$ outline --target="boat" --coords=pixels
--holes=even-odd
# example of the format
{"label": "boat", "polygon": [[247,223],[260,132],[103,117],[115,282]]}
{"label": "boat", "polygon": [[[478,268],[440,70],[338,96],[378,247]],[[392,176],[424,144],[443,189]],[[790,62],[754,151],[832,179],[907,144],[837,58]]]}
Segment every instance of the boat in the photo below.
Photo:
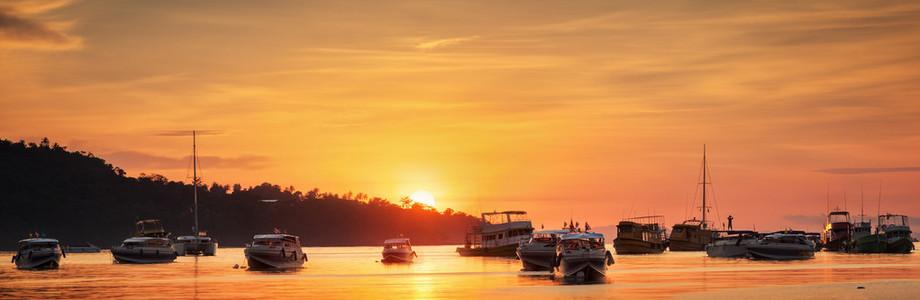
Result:
{"label": "boat", "polygon": [[910,230],[908,217],[904,215],[888,214],[878,216],[878,233],[886,238],[887,238],[887,246],[884,253],[910,253],[915,247],[911,239],[911,235],[912,231]]}
{"label": "boat", "polygon": [[556,253],[556,246],[563,235],[570,233],[570,230],[543,230],[532,233],[528,241],[520,243],[516,251],[517,255],[520,259],[523,265],[523,271],[552,271],[553,267],[553,259]]}
{"label": "boat", "polygon": [[184,236],[178,237],[175,245],[177,254],[182,256],[190,254],[210,256],[215,256],[219,244],[208,236],[206,231],[201,231],[199,227],[198,216],[198,201],[197,192],[200,179],[197,175],[197,156],[195,135],[197,131],[192,131],[193,143],[193,153],[192,157],[193,163],[193,181],[194,225],[193,229],[194,235]]}
{"label": "boat", "polygon": [[846,243],[851,239],[853,229],[853,225],[850,221],[849,216],[849,212],[837,210],[829,213],[827,219],[827,221],[824,232],[824,248],[829,251],[840,251],[845,250],[844,245]]}
{"label": "boat", "polygon": [[818,252],[822,251],[824,247],[823,241],[821,237],[823,235],[819,232],[806,232],[808,233],[804,233],[806,238],[815,244],[815,251]]}
{"label": "boat", "polygon": [[172,240],[168,239],[169,233],[165,231],[161,221],[157,219],[141,220],[136,223],[136,231],[133,237],[124,240],[120,246],[113,247],[111,250],[112,255],[116,263],[131,264],[143,264],[166,263],[173,262],[177,256]]}
{"label": "boat", "polygon": [[417,255],[411,246],[409,238],[394,238],[385,240],[382,253],[383,258],[381,262],[393,262],[395,263],[412,262]]}
{"label": "boat", "polygon": [[719,236],[706,246],[705,251],[709,257],[726,258],[742,258],[747,257],[748,253],[747,246],[757,241],[759,234],[753,231],[718,231]]}
{"label": "boat", "polygon": [[480,225],[473,225],[469,226],[466,234],[464,246],[456,248],[456,252],[461,256],[503,256],[512,257],[516,256],[516,250],[520,243],[528,240],[534,229],[525,211],[505,211],[499,212],[483,213]]}
{"label": "boat", "polygon": [[702,206],[700,207],[702,212],[702,219],[698,220],[694,217],[679,224],[675,224],[672,228],[670,236],[668,238],[668,246],[671,251],[701,251],[705,250],[705,246],[712,242],[716,235],[711,221],[707,221],[706,214],[709,208],[706,204],[706,188],[707,184],[712,184],[708,181],[707,172],[706,151],[704,146],[703,151],[702,174]]}
{"label": "boat", "polygon": [[614,247],[617,254],[658,254],[663,252],[668,246],[666,238],[666,230],[663,225],[664,216],[645,216],[630,218],[619,222],[617,226],[617,236],[614,240]]}
{"label": "boat", "polygon": [[66,253],[98,253],[102,250],[98,247],[88,242],[81,246],[75,246],[69,245],[62,248]]}
{"label": "boat", "polygon": [[555,277],[559,279],[572,279],[588,281],[595,281],[602,280],[606,275],[607,266],[614,264],[614,261],[610,252],[606,250],[604,243],[604,235],[599,233],[586,232],[584,233],[574,233],[563,235],[556,247],[556,255],[554,261]]}
{"label": "boat", "polygon": [[66,256],[59,245],[59,240],[48,238],[27,238],[19,241],[17,252],[12,258],[12,262],[16,265],[18,269],[55,269],[59,267],[61,258]]}
{"label": "boat", "polygon": [[804,234],[798,233],[774,233],[763,237],[752,243],[745,246],[748,252],[749,257],[756,259],[781,260],[790,260],[809,259],[814,257],[814,244],[806,238]]}
{"label": "boat", "polygon": [[302,250],[298,236],[287,234],[278,233],[274,234],[260,234],[254,236],[252,244],[247,245],[243,252],[251,269],[281,269],[300,268],[308,260],[307,256]]}

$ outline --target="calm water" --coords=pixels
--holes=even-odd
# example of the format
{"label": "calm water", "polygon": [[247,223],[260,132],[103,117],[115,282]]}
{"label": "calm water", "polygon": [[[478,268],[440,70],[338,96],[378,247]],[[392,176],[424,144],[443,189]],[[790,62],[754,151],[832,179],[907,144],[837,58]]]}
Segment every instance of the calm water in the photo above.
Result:
{"label": "calm water", "polygon": [[580,296],[608,298],[670,298],[696,292],[724,292],[729,289],[780,286],[806,286],[830,283],[867,283],[894,280],[920,280],[920,254],[896,255],[865,254],[859,255],[820,252],[811,260],[788,262],[753,261],[742,259],[715,259],[706,257],[704,252],[672,252],[659,255],[615,255],[616,264],[611,267],[606,282],[598,284],[562,284],[541,273],[521,272],[519,260],[505,258],[461,257],[454,253],[455,246],[417,246],[418,259],[412,264],[379,264],[381,247],[340,247],[306,248],[309,260],[302,269],[280,272],[268,272],[233,269],[234,264],[245,265],[242,248],[222,248],[215,257],[180,257],[174,263],[154,265],[113,265],[110,253],[68,254],[59,270],[19,271],[9,262],[13,254],[8,252],[0,254],[5,263],[0,269],[0,298],[238,298],[299,298],[310,297],[333,298],[518,298],[522,297],[549,298]]}

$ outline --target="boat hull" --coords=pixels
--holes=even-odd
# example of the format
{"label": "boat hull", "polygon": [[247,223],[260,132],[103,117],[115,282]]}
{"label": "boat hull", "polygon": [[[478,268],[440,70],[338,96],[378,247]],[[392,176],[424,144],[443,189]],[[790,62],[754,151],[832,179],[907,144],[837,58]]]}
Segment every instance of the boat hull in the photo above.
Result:
{"label": "boat hull", "polygon": [[554,274],[557,279],[583,279],[585,281],[597,281],[605,279],[608,262],[608,258],[605,250],[594,250],[590,251],[581,251],[563,254],[557,257],[555,270]]}
{"label": "boat hull", "polygon": [[117,263],[128,264],[146,264],[169,263],[174,261],[177,257],[175,250],[171,248],[131,247],[133,248],[115,247],[111,249],[112,256]]}
{"label": "boat hull", "polygon": [[910,239],[905,237],[900,237],[896,238],[891,238],[888,240],[887,247],[885,253],[896,253],[905,254],[909,253],[914,250],[914,246]]}
{"label": "boat hull", "polygon": [[745,247],[757,240],[753,239],[743,239],[741,240],[733,239],[727,240],[719,240],[711,243],[705,247],[706,252],[709,257],[720,258],[743,258],[748,256],[748,249]]}
{"label": "boat hull", "polygon": [[552,271],[552,265],[555,254],[555,248],[551,245],[548,247],[538,246],[541,248],[524,248],[522,247],[518,249],[517,254],[521,261],[523,266],[523,270],[528,271]]}
{"label": "boat hull", "polygon": [[176,251],[177,255],[183,256],[186,255],[196,255],[213,256],[217,253],[218,243],[214,242],[207,242],[203,243],[178,243],[174,244]]}
{"label": "boat hull", "polygon": [[283,269],[298,268],[302,267],[305,261],[307,261],[307,256],[300,251],[283,251],[280,249],[258,249],[246,248],[244,251],[248,264],[251,269]]}
{"label": "boat hull", "polygon": [[389,263],[407,263],[412,262],[417,255],[415,252],[410,250],[406,251],[402,251],[402,249],[387,249],[382,252],[382,262]]}
{"label": "boat hull", "polygon": [[871,234],[873,235],[863,236],[858,238],[854,241],[850,247],[850,252],[855,253],[884,253],[887,251],[888,245],[887,239],[882,235],[876,234]]}
{"label": "boat hull", "polygon": [[813,247],[806,245],[796,245],[792,246],[782,245],[749,245],[744,248],[746,248],[751,258],[757,259],[778,260],[794,260],[809,259],[814,257],[814,251]]}
{"label": "boat hull", "polygon": [[508,245],[494,247],[479,247],[475,248],[457,247],[456,252],[461,256],[493,256],[512,257],[516,257],[516,252],[517,244],[512,244]]}
{"label": "boat hull", "polygon": [[617,254],[658,254],[663,253],[668,246],[665,242],[654,243],[649,241],[621,238],[614,239],[614,247]]}
{"label": "boat hull", "polygon": [[708,242],[706,243],[693,241],[681,240],[669,240],[669,247],[670,251],[703,251]]}
{"label": "boat hull", "polygon": [[60,251],[52,251],[30,251],[17,255],[14,260],[18,269],[55,269],[59,267],[62,254]]}

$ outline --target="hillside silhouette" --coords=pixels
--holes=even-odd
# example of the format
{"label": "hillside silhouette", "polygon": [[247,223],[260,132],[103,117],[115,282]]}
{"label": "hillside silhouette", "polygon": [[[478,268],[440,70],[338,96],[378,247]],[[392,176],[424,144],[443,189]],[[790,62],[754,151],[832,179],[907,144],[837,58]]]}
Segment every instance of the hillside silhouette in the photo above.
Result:
{"label": "hillside silhouette", "polygon": [[[115,246],[133,233],[135,221],[150,218],[162,219],[173,237],[192,234],[193,219],[192,210],[193,185],[154,174],[128,177],[124,171],[87,152],[72,152],[46,138],[38,144],[0,140],[0,229],[0,249],[8,250],[15,249],[17,240],[28,237],[30,232],[39,232],[60,240],[64,245],[91,242],[101,247]],[[304,246],[380,245],[384,239],[403,234],[417,244],[462,244],[467,224],[479,222],[477,218],[448,209],[443,212],[401,198],[400,205],[361,193],[340,195],[320,192],[317,188],[304,192],[267,183],[252,187],[214,183],[209,186],[198,186],[200,228],[205,230],[224,247],[239,247],[250,241],[254,234],[271,233],[276,229],[300,236]],[[261,202],[265,199],[278,200],[274,202]]]}

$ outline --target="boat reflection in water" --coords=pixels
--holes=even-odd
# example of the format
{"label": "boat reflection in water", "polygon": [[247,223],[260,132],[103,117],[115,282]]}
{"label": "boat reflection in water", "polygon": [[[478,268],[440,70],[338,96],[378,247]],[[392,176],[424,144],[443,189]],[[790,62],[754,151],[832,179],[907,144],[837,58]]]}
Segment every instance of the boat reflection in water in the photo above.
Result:
{"label": "boat reflection in water", "polygon": [[261,234],[254,236],[252,244],[247,246],[244,251],[245,256],[249,265],[250,269],[262,270],[300,268],[308,260],[307,255],[303,253],[298,236],[287,234]]}
{"label": "boat reflection in water", "polygon": [[587,232],[585,233],[573,233],[562,236],[556,248],[556,256],[554,260],[555,274],[556,278],[566,281],[571,280],[589,282],[598,282],[604,280],[606,275],[607,266],[615,263],[610,252],[606,250],[604,243],[604,234]]}

